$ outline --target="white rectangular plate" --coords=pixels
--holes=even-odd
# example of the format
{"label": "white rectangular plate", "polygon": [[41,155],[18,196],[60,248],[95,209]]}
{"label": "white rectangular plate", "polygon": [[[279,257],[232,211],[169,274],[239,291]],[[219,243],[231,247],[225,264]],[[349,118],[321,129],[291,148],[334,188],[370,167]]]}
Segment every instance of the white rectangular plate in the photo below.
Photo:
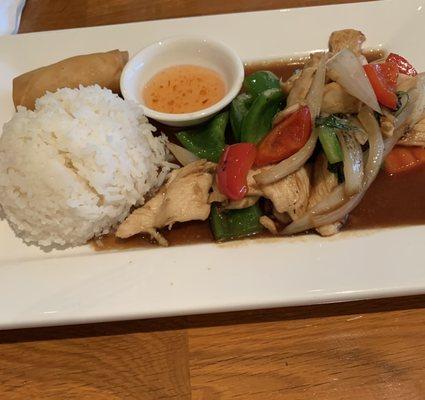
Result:
{"label": "white rectangular plate", "polygon": [[[3,219],[0,224],[0,329],[67,324],[200,313],[330,302],[425,293],[425,267],[423,259],[423,238],[425,227],[420,226],[356,233],[343,233],[333,238],[323,238],[311,235],[299,238],[261,239],[226,245],[208,244],[97,253],[88,246],[46,253],[36,247],[23,245]],[[11,86],[13,77],[28,70],[74,55],[120,48],[129,50],[131,54],[150,43],[165,37],[181,34],[202,34],[221,40],[234,48],[244,60],[278,58],[326,48],[329,34],[333,30],[350,27],[362,30],[367,36],[366,46],[372,48],[383,47],[405,55],[421,70],[425,70],[425,53],[419,44],[425,36],[424,0],[399,0],[297,9],[178,19],[20,35],[0,38],[0,124],[12,116]]]}

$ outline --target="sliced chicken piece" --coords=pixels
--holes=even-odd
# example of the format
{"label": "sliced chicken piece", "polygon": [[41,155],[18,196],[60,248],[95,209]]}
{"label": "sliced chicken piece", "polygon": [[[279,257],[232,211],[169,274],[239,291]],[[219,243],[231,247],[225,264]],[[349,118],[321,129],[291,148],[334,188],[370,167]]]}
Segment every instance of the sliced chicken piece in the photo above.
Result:
{"label": "sliced chicken piece", "polygon": [[272,202],[274,207],[278,213],[288,213],[292,220],[296,220],[300,216],[304,214],[307,210],[310,193],[310,172],[307,167],[303,166],[299,170],[288,176],[274,183],[268,185],[264,185],[260,187],[264,197],[268,198]]}
{"label": "sliced chicken piece", "polygon": [[357,56],[362,56],[362,45],[366,39],[365,35],[361,32],[357,30],[351,29],[345,29],[343,30],[335,31],[331,33],[329,41],[329,50],[333,53],[337,53],[343,49],[346,48],[350,50]]}
{"label": "sliced chicken piece", "polygon": [[166,226],[170,227],[176,222],[184,222],[192,220],[204,220],[208,218],[210,211],[210,205],[208,202],[209,191],[212,185],[213,179],[213,174],[216,164],[203,160],[199,160],[185,166],[172,172],[166,184],[161,187],[158,193],[143,206],[133,211],[121,225],[117,229],[116,236],[122,238],[127,238],[139,233],[148,233],[162,245],[167,245],[167,241],[156,230]]}
{"label": "sliced chicken piece", "polygon": [[[313,170],[313,181],[309,203],[309,209],[327,197],[338,184],[338,180],[336,175],[328,170],[328,163],[325,154],[320,154],[317,158]],[[343,224],[342,220],[337,222],[317,228],[318,233],[323,236],[329,236],[338,233]]]}
{"label": "sliced chicken piece", "polygon": [[258,202],[258,201],[260,197],[258,196],[246,196],[241,200],[233,201],[229,201],[227,205],[225,205],[224,209],[242,209],[250,207]]}
{"label": "sliced chicken piece", "polygon": [[143,206],[133,211],[119,226],[115,234],[118,238],[127,238],[139,233],[147,233],[161,245],[166,247],[168,244],[167,240],[156,230],[157,226],[156,217],[161,213],[161,209],[166,191],[165,187],[162,187],[158,193]]}
{"label": "sliced chicken piece", "polygon": [[322,104],[321,108],[321,112],[328,114],[342,113],[347,114],[354,114],[359,112],[361,106],[361,102],[357,99],[345,91],[337,82],[332,82],[326,85],[325,85]]}
{"label": "sliced chicken piece", "polygon": [[313,170],[312,184],[311,193],[309,201],[309,208],[313,207],[329,194],[338,184],[338,180],[336,174],[329,171],[328,168],[328,163],[325,154],[320,154],[317,158],[314,165]]}
{"label": "sliced chicken piece", "polygon": [[326,237],[328,236],[332,236],[338,233],[344,225],[346,220],[348,216],[346,216],[343,221],[338,221],[334,223],[326,225],[319,227],[316,229],[318,233],[322,236]]}
{"label": "sliced chicken piece", "polygon": [[418,122],[407,132],[405,136],[401,138],[398,144],[406,146],[418,146],[425,147],[425,117]]}
{"label": "sliced chicken piece", "polygon": [[215,185],[213,185],[213,191],[209,197],[209,202],[218,201],[224,203],[226,208],[245,208],[255,204],[259,197],[264,197],[268,199],[272,202],[275,209],[279,214],[288,213],[291,218],[295,219],[300,215],[304,214],[307,209],[310,192],[310,170],[307,166],[302,167],[297,171],[281,180],[269,185],[259,186],[253,176],[271,167],[267,166],[259,169],[249,171],[247,179],[248,188],[247,195],[244,199],[238,202],[228,201],[225,196],[220,193]]}
{"label": "sliced chicken piece", "polygon": [[277,227],[275,223],[270,217],[266,216],[261,216],[259,219],[260,224],[263,226],[270,232],[274,235],[278,235],[278,231]]}
{"label": "sliced chicken piece", "polygon": [[321,53],[312,53],[308,62],[304,66],[300,75],[298,79],[296,79],[290,92],[287,98],[287,108],[297,103],[301,103],[305,100],[311,86],[313,78],[323,54]]}

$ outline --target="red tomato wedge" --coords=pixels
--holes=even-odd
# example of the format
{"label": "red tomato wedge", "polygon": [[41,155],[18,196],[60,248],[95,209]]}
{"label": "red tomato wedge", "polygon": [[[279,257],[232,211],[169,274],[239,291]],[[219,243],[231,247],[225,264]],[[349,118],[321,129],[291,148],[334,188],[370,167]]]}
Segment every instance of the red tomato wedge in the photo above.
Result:
{"label": "red tomato wedge", "polygon": [[415,76],[417,75],[417,70],[403,57],[399,55],[394,53],[390,53],[385,61],[390,62],[394,62],[397,66],[400,73],[408,75]]}
{"label": "red tomato wedge", "polygon": [[217,169],[217,183],[219,191],[230,199],[233,200],[240,200],[244,198],[248,190],[247,183],[247,175],[255,160],[257,151],[255,145],[251,143],[237,143],[226,147],[221,156]]}
{"label": "red tomato wedge", "polygon": [[312,124],[310,111],[307,106],[303,106],[273,128],[264,138],[259,144],[257,150],[257,156],[255,162],[256,166],[262,166],[274,163],[279,162],[291,156],[300,150],[306,143],[311,136]]}
{"label": "red tomato wedge", "polygon": [[379,102],[381,104],[393,110],[397,109],[398,99],[396,93],[396,89],[398,73],[398,66],[393,62],[386,62],[379,64],[368,64],[364,66],[365,72],[371,84]]}
{"label": "red tomato wedge", "polygon": [[425,148],[419,147],[412,147],[396,146],[388,155],[385,161],[385,170],[390,174],[395,174],[407,171],[425,164]]}

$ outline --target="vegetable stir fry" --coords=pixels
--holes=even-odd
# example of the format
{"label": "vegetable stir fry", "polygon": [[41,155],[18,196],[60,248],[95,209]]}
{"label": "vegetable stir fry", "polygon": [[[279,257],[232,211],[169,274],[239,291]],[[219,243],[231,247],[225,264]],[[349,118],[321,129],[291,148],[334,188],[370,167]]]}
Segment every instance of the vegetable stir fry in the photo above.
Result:
{"label": "vegetable stir fry", "polygon": [[[180,145],[170,144],[169,149],[182,166],[142,209],[151,206],[149,210],[137,210],[128,218],[133,221],[137,215],[148,214],[150,219],[149,230],[139,221],[126,232],[127,236],[141,232],[149,233],[161,244],[167,243],[158,230],[178,222],[209,218],[215,239],[220,242],[254,235],[265,229],[276,235],[291,235],[313,229],[325,236],[336,234],[343,226],[349,214],[359,203],[383,166],[390,174],[397,174],[425,163],[425,76],[417,71],[403,56],[391,53],[385,58],[369,63],[363,55],[362,45],[366,37],[359,31],[348,29],[331,33],[328,51],[311,54],[305,65],[284,82],[270,71],[257,71],[245,78],[242,92],[232,102],[230,106],[204,125],[177,133],[176,138]],[[151,207],[156,201],[166,203],[166,208]]]}

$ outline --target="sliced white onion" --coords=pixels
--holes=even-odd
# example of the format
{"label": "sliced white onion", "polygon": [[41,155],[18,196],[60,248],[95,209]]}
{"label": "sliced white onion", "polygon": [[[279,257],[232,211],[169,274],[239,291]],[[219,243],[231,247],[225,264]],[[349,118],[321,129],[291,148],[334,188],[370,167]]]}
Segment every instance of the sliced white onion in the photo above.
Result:
{"label": "sliced white onion", "polygon": [[365,181],[367,181],[375,178],[377,174],[382,163],[383,157],[383,150],[384,146],[381,131],[378,123],[374,116],[372,111],[367,107],[362,107],[358,115],[358,119],[362,124],[368,134],[369,140],[369,153],[365,167]]}
{"label": "sliced white onion", "polygon": [[316,214],[322,214],[326,212],[330,211],[334,209],[343,203],[347,198],[344,188],[344,185],[340,184],[330,193],[330,195],[320,202],[315,205],[310,211]]}
{"label": "sliced white onion", "polygon": [[352,211],[359,203],[363,197],[367,189],[361,192],[360,192],[353,196],[346,202],[340,207],[326,214],[318,215],[313,215],[312,220],[313,227],[319,227],[328,225],[338,221],[342,219]]}
{"label": "sliced white onion", "polygon": [[363,145],[367,142],[368,138],[367,134],[364,130],[359,121],[356,117],[352,116],[349,116],[348,119],[352,125],[356,127],[358,129],[354,130],[354,135],[358,142],[362,145]]}
{"label": "sliced white onion", "polygon": [[422,117],[425,110],[425,75],[422,73],[416,76],[416,85],[407,92],[409,96],[409,100],[406,106],[403,110],[397,117],[395,121],[395,130],[392,137],[385,140],[384,145],[384,156],[385,158],[392,149],[404,134],[408,128],[414,125]]}
{"label": "sliced white onion", "polygon": [[282,121],[291,114],[298,110],[301,106],[301,104],[299,103],[297,103],[290,106],[281,111],[276,114],[273,120],[273,127]]}
{"label": "sliced white onion", "polygon": [[309,229],[327,225],[338,221],[342,219],[357,206],[363,197],[370,185],[376,177],[382,164],[384,145],[379,125],[372,112],[369,108],[363,107],[359,115],[359,119],[362,123],[369,137],[369,149],[361,191],[351,197],[346,201],[345,189],[344,184],[339,185],[329,196],[320,202],[310,210],[300,219],[287,226],[282,232],[282,234],[289,235],[305,231]]}
{"label": "sliced white onion", "polygon": [[313,129],[313,131],[309,139],[305,145],[296,153],[292,156],[273,166],[265,171],[255,175],[254,178],[258,184],[265,185],[273,183],[280,180],[294,172],[304,165],[311,156],[315,148],[318,136],[317,130]]}
{"label": "sliced white onion", "polygon": [[334,210],[329,213],[316,216],[313,216],[313,222],[315,227],[331,224],[342,219],[352,211],[360,202],[368,189],[377,176],[383,160],[384,146],[382,135],[379,125],[374,116],[372,111],[369,108],[363,107],[359,114],[359,119],[367,131],[369,138],[369,149],[365,171],[365,176],[363,182],[361,191],[356,194],[340,207]]}
{"label": "sliced white onion", "polygon": [[319,116],[322,104],[323,95],[325,83],[327,54],[323,54],[319,63],[313,80],[308,94],[306,98],[306,102],[309,108],[311,115],[312,120],[314,124],[315,119]]}
{"label": "sliced white onion", "polygon": [[385,156],[389,153],[408,127],[416,122],[424,112],[425,108],[425,78],[420,77],[415,88],[409,91],[409,103],[405,110],[399,115],[396,121],[396,128],[392,137],[388,138],[383,142],[381,132],[379,126],[370,109],[363,107],[358,116],[360,121],[363,125],[369,137],[369,150],[363,155],[366,160],[365,173],[361,191],[352,197],[341,206],[325,214],[322,210],[329,209],[340,201],[340,205],[344,200],[341,201],[344,191],[343,185],[339,185],[329,196],[306,213],[303,217],[287,226],[281,233],[289,235],[305,231],[312,228],[327,225],[343,219],[347,215],[359,204],[368,189],[377,176],[380,167]]}
{"label": "sliced white onion", "polygon": [[337,134],[343,153],[343,166],[345,181],[345,189],[347,196],[351,196],[359,192],[361,189],[364,174],[363,169],[363,153],[360,145],[351,132],[347,131],[339,131]]}
{"label": "sliced white onion", "polygon": [[328,72],[332,79],[341,85],[347,92],[361,101],[377,112],[381,113],[381,109],[378,102],[374,91],[360,61],[350,50],[345,48],[339,52],[329,60],[327,64]]}
{"label": "sliced white onion", "polygon": [[185,148],[170,142],[167,142],[167,147],[181,165],[185,166],[195,161],[199,160],[199,157],[198,157]]}

